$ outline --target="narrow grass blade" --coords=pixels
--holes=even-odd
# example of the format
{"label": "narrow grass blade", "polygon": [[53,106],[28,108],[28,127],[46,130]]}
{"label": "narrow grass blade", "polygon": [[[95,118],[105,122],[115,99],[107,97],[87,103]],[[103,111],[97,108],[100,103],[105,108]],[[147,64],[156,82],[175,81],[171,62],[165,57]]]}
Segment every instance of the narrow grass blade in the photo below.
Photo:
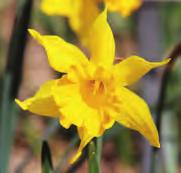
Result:
{"label": "narrow grass blade", "polygon": [[5,75],[5,77],[3,81],[3,94],[1,102],[0,113],[0,172],[5,173],[7,172],[11,148],[13,142],[16,124],[18,112],[18,110],[14,103],[11,102],[9,98],[10,96],[11,79],[10,75]]}
{"label": "narrow grass blade", "polygon": [[52,173],[53,171],[52,157],[51,154],[49,146],[47,142],[45,141],[43,141],[41,156],[42,172],[43,173]]}

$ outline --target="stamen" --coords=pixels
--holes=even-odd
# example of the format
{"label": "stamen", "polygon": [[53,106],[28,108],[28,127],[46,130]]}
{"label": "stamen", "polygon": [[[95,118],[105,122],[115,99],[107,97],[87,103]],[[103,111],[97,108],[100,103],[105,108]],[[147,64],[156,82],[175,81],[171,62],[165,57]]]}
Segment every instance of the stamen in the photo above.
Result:
{"label": "stamen", "polygon": [[105,87],[103,82],[101,81],[99,85],[99,92],[101,92],[101,93],[105,91]]}
{"label": "stamen", "polygon": [[99,93],[102,93],[103,92],[105,88],[104,89],[104,85],[102,81],[95,80],[91,80],[90,82],[92,90],[93,95],[95,95]]}
{"label": "stamen", "polygon": [[93,91],[93,95],[96,95],[99,89],[100,82],[99,81],[95,81]]}

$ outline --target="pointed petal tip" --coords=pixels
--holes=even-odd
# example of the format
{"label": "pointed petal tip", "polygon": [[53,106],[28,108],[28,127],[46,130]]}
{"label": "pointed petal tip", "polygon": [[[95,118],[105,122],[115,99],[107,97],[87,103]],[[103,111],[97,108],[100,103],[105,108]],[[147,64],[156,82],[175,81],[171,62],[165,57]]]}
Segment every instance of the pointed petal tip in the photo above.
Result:
{"label": "pointed petal tip", "polygon": [[170,62],[171,60],[171,58],[167,58],[163,60],[163,65],[164,65]]}
{"label": "pointed petal tip", "polygon": [[163,61],[157,62],[153,62],[151,63],[156,63],[154,64],[156,65],[151,68],[155,68],[163,66],[169,63],[171,59],[170,58],[166,58],[166,59],[161,60]]}
{"label": "pointed petal tip", "polygon": [[149,140],[151,145],[154,147],[159,148],[160,148],[160,144],[158,132],[157,131],[155,137],[153,137],[153,138]]}
{"label": "pointed petal tip", "polygon": [[97,20],[101,20],[102,16],[107,22],[107,13],[108,9],[106,5],[104,9],[100,14],[99,14],[94,22],[94,24]]}
{"label": "pointed petal tip", "polygon": [[16,104],[18,104],[23,110],[27,110],[27,105],[23,103],[23,102],[18,99],[15,99]]}
{"label": "pointed petal tip", "polygon": [[160,148],[161,147],[160,143],[155,147]]}
{"label": "pointed petal tip", "polygon": [[[59,117],[59,122],[61,126],[62,126],[66,129],[69,129],[71,125],[71,122],[67,121],[67,119],[63,117],[62,113],[60,119]],[[61,114],[61,111],[60,112]]]}
{"label": "pointed petal tip", "polygon": [[107,15],[108,9],[107,5],[106,5],[102,13],[103,16],[104,14],[104,16],[107,21]]}
{"label": "pointed petal tip", "polygon": [[151,136],[147,138],[150,143],[153,147],[160,148],[160,144],[159,133],[157,128],[155,124],[153,123],[152,129],[151,127],[152,131],[151,129],[152,132],[152,133],[150,131],[150,134],[152,134]]}
{"label": "pointed petal tip", "polygon": [[78,159],[81,155],[83,153],[80,151],[78,151],[69,161],[70,164],[74,164]]}
{"label": "pointed petal tip", "polygon": [[29,34],[37,41],[41,44],[43,43],[43,41],[41,37],[40,33],[35,30],[30,28],[31,29],[28,29]]}
{"label": "pointed petal tip", "polygon": [[160,142],[158,141],[152,145],[155,146],[153,147],[160,148]]}
{"label": "pointed petal tip", "polygon": [[[115,56],[115,43],[112,31],[110,26],[107,20],[107,7],[105,7],[103,11],[99,14],[93,23],[92,27],[90,30],[90,32],[88,40],[89,45],[88,46],[90,50],[91,56],[91,61],[96,65],[110,68],[110,66],[112,66]],[[96,34],[96,38],[95,36]]]}
{"label": "pointed petal tip", "polygon": [[107,15],[108,8],[107,4],[105,4],[104,11]]}
{"label": "pointed petal tip", "polygon": [[167,58],[159,62],[155,62],[156,64],[156,66],[154,68],[161,66],[163,66],[169,63],[171,59],[169,58]]}
{"label": "pointed petal tip", "polygon": [[29,28],[28,31],[30,34],[30,35],[34,37],[36,35],[37,35],[38,32],[33,29]]}

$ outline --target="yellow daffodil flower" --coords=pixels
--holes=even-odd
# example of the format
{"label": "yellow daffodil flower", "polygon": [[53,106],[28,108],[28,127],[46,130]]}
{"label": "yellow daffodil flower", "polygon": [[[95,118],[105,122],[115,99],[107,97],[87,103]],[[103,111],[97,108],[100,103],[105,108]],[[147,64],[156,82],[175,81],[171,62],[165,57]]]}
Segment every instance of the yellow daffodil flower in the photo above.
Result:
{"label": "yellow daffodil flower", "polygon": [[32,97],[24,101],[16,99],[16,103],[24,110],[28,110],[36,114],[43,115],[55,118],[59,118],[60,123],[63,127],[68,128],[73,124],[77,127],[81,142],[76,155],[72,158],[71,163],[75,162],[81,154],[82,150],[89,142],[92,138],[102,136],[105,130],[111,128],[115,121],[126,127],[133,129],[139,132],[155,147],[160,147],[158,133],[153,121],[148,107],[144,100],[125,87],[131,85],[152,69],[168,63],[168,59],[161,62],[149,62],[138,56],[131,56],[115,65],[113,65],[115,54],[115,45],[113,35],[110,27],[107,21],[107,12],[105,9],[96,19],[91,29],[89,38],[90,54],[90,59],[88,59],[84,53],[75,46],[65,41],[57,36],[41,35],[36,31],[32,29],[28,29],[33,38],[39,42],[44,48],[47,54],[50,66],[56,70],[56,71],[66,73],[59,79],[49,81],[42,85],[37,93]]}
{"label": "yellow daffodil flower", "polygon": [[74,32],[76,33],[83,44],[83,45],[87,45],[87,39],[86,41],[87,36],[89,33],[90,27],[97,16],[98,16],[99,12],[98,4],[101,3],[105,3],[110,11],[119,12],[122,16],[126,17],[130,15],[130,14],[141,6],[142,2],[142,0],[42,0],[41,3],[41,10],[48,15],[60,15],[68,18],[69,20],[70,25]]}
{"label": "yellow daffodil flower", "polygon": [[74,32],[76,33],[83,44],[87,44],[83,42],[89,32],[89,30],[90,26],[98,15],[99,11],[97,4],[97,0],[42,0],[41,3],[41,10],[48,15],[58,15],[66,17],[69,19],[69,23]]}
{"label": "yellow daffodil flower", "polygon": [[138,9],[141,5],[142,4],[142,0],[104,0],[107,5],[109,10],[111,11],[118,12],[124,17],[126,17],[130,15],[131,15],[131,13]]}

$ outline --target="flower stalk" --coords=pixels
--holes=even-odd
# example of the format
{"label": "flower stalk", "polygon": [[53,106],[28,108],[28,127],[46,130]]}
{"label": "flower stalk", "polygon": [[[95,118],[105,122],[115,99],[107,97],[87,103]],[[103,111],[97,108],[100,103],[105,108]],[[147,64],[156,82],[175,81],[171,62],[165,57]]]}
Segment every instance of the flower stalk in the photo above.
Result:
{"label": "flower stalk", "polygon": [[97,137],[95,141],[91,141],[88,146],[88,167],[89,171],[87,172],[92,173],[100,173],[100,164],[101,160],[102,146],[102,137],[98,138]]}

